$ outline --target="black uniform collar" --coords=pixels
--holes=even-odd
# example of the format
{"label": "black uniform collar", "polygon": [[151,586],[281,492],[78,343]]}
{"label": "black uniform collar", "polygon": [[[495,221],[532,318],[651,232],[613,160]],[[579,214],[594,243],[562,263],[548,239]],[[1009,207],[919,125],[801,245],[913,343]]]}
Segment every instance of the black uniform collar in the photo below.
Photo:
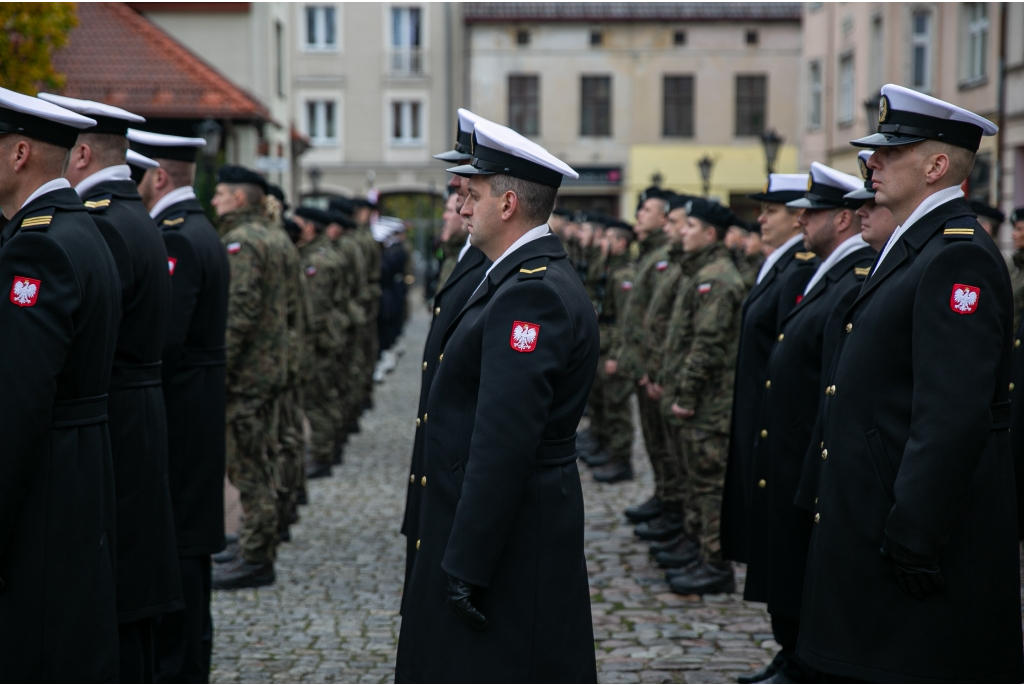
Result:
{"label": "black uniform collar", "polygon": [[552,259],[566,258],[566,254],[559,238],[555,234],[551,233],[540,238],[531,241],[521,246],[501,260],[493,269],[488,277],[490,281],[496,285],[500,283],[513,272],[518,272],[519,267],[526,261],[540,257],[548,257]]}
{"label": "black uniform collar", "polygon": [[831,267],[828,271],[801,300],[785,319],[791,318],[797,312],[803,309],[811,301],[833,284],[843,278],[855,264],[874,258],[875,252],[871,247],[866,246],[852,252]]}
{"label": "black uniform collar", "polygon": [[110,195],[119,199],[136,200],[141,200],[136,184],[130,180],[107,180],[99,183],[89,189],[81,199],[86,200],[102,195]]}
{"label": "black uniform collar", "polygon": [[763,279],[752,288],[747,298],[748,301],[752,300],[765,290],[774,280],[776,275],[788,266],[798,252],[807,251],[802,240],[801,240],[794,243],[773,265],[765,275]]}
{"label": "black uniform collar", "polygon": [[440,290],[435,294],[435,299],[447,290],[473,269],[483,262],[489,262],[483,252],[474,246],[470,247],[459,261]]}
{"label": "black uniform collar", "polygon": [[195,198],[184,200],[168,206],[158,215],[154,219],[158,225],[163,219],[172,214],[179,214],[183,212],[188,213],[204,213],[201,203]]}
{"label": "black uniform collar", "polygon": [[7,223],[2,232],[2,241],[8,240],[19,230],[22,220],[28,216],[41,213],[45,210],[55,208],[64,211],[79,211],[84,212],[85,208],[80,197],[72,188],[60,188],[40,195],[18,211]]}

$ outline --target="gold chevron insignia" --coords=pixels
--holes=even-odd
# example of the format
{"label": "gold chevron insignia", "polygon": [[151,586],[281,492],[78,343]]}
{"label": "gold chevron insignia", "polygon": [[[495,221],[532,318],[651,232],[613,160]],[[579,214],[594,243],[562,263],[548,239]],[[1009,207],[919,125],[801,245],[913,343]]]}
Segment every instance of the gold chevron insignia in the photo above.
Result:
{"label": "gold chevron insignia", "polygon": [[173,225],[177,225],[184,222],[184,217],[179,217],[179,218],[163,220],[162,225],[166,225],[170,226]]}
{"label": "gold chevron insignia", "polygon": [[105,200],[93,201],[85,201],[84,206],[90,209],[101,208],[106,207],[110,205],[111,201],[110,199],[103,199]]}
{"label": "gold chevron insignia", "polygon": [[870,274],[871,268],[869,267],[855,267],[854,271],[856,276],[866,276]]}
{"label": "gold chevron insignia", "polygon": [[546,266],[540,267],[533,269],[525,269],[521,268],[520,273],[532,274],[537,272],[546,271],[547,267]]}
{"label": "gold chevron insignia", "polygon": [[28,218],[21,223],[21,227],[48,226],[52,220],[52,215],[48,215],[46,216],[40,216]]}
{"label": "gold chevron insignia", "polygon": [[808,251],[806,252],[799,252],[794,254],[794,258],[802,261],[806,261],[816,258],[816,253]]}
{"label": "gold chevron insignia", "polygon": [[948,228],[944,230],[944,235],[969,235],[973,236],[975,229],[973,228]]}

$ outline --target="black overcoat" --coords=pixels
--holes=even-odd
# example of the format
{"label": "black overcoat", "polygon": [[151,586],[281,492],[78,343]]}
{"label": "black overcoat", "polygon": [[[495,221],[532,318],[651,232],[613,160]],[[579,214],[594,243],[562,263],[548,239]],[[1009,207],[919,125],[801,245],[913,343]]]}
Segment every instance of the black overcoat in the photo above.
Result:
{"label": "black overcoat", "polygon": [[230,273],[227,255],[217,232],[206,217],[198,200],[190,199],[168,206],[155,219],[167,248],[172,296],[163,352],[162,386],[167,415],[169,482],[178,552],[180,557],[199,556],[215,553],[224,548],[224,508],[226,386],[225,377],[225,336]]}
{"label": "black overcoat", "polygon": [[[5,360],[0,369],[0,673],[7,682],[95,682],[116,680],[118,673],[118,642],[114,576],[115,512],[114,477],[107,421],[106,395],[120,315],[120,297],[116,267],[105,241],[71,188],[44,193],[14,215],[0,236],[0,281],[9,292],[0,304],[0,352]],[[14,290],[15,281],[35,285]]]}
{"label": "black overcoat", "polygon": [[1015,334],[1011,376],[1013,387],[1011,391],[1011,445],[1015,470],[1018,532],[1024,540],[1024,394],[1024,342],[1024,318]]}
{"label": "black overcoat", "polygon": [[743,317],[735,378],[728,462],[723,497],[720,534],[723,555],[728,559],[747,562],[748,538],[765,533],[749,530],[754,462],[753,452],[758,433],[762,428],[756,425],[767,373],[768,360],[778,335],[779,322],[795,307],[795,298],[782,298],[783,286],[801,291],[812,276],[819,262],[800,241],[789,248],[758,283],[753,286],[743,303]]}
{"label": "black overcoat", "polygon": [[805,296],[803,288],[784,288],[782,297],[798,303],[781,322],[780,331],[784,336],[772,349],[757,425],[766,430],[767,438],[759,438],[754,449],[754,466],[751,507],[751,522],[759,521],[766,534],[749,540],[747,575],[743,599],[767,603],[770,614],[799,618],[807,548],[812,524],[812,513],[797,507],[794,502],[824,388],[821,375],[828,370],[834,349],[825,347],[825,325],[840,307],[844,313],[857,295],[877,253],[864,246],[836,262]]}
{"label": "black overcoat", "polygon": [[[490,262],[478,248],[470,247],[459,261],[446,282],[433,299],[433,316],[430,329],[425,343],[422,361],[421,388],[417,413],[418,418],[427,412],[427,402],[431,386],[438,367],[437,360],[441,352],[442,339],[449,326],[461,311],[476,287],[482,280]],[[407,501],[401,531],[406,538],[407,551],[405,585],[408,585],[416,553],[415,543],[418,538],[421,494],[425,485],[423,465],[425,426],[417,422],[407,493]]]}
{"label": "black overcoat", "polygon": [[84,193],[85,205],[104,236],[117,265],[121,284],[122,314],[109,389],[109,414],[116,486],[118,539],[117,556],[118,617],[121,622],[133,622],[183,607],[168,478],[167,451],[167,419],[161,384],[161,358],[170,305],[169,260],[159,231],[141,201],[134,183],[130,181],[103,181]]}
{"label": "black overcoat", "polygon": [[[1012,338],[1012,297],[1008,271],[997,247],[977,223],[966,201],[959,199],[942,204],[918,220],[894,244],[849,309],[826,385],[833,389],[822,404],[823,446],[817,504],[808,556],[798,654],[813,667],[843,677],[875,681],[1021,681],[1024,677],[1021,625],[1019,558],[1008,407]],[[885,536],[915,553],[938,559],[946,589],[921,601],[899,589],[892,564],[879,554]]]}
{"label": "black overcoat", "polygon": [[[422,493],[419,550],[409,583],[398,650],[396,680],[412,682],[597,682],[587,573],[583,545],[583,500],[575,452],[575,432],[587,399],[598,357],[599,339],[595,312],[556,235],[549,235],[527,243],[497,263],[446,332],[422,424],[426,424],[425,467],[426,486]],[[488,629],[477,633],[462,622],[445,603],[448,574],[480,587],[473,600],[490,621]]]}

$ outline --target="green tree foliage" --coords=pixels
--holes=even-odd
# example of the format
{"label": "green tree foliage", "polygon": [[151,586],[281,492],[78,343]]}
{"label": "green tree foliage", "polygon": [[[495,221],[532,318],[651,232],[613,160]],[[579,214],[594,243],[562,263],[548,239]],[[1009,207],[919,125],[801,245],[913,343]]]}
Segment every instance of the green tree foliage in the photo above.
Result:
{"label": "green tree foliage", "polygon": [[52,53],[67,44],[69,31],[78,24],[75,3],[0,2],[0,87],[32,95],[42,89],[59,89],[64,85],[65,77],[54,70],[51,61]]}

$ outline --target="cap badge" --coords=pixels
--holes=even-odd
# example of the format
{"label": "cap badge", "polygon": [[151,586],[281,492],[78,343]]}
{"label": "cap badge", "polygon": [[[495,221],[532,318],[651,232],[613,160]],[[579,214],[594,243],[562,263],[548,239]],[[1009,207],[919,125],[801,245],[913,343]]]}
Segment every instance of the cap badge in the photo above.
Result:
{"label": "cap badge", "polygon": [[811,189],[813,184],[813,176],[810,174],[808,174],[808,178],[807,189],[808,193]]}
{"label": "cap badge", "polygon": [[763,189],[762,193],[768,193],[770,188],[770,177],[766,182]]}
{"label": "cap badge", "polygon": [[177,259],[169,256],[168,259],[168,270],[170,275],[173,276],[176,268]]}
{"label": "cap badge", "polygon": [[887,96],[882,95],[879,102],[879,106],[878,123],[881,124],[885,122],[888,116],[889,110],[889,105]]}
{"label": "cap badge", "polygon": [[868,168],[865,161],[858,156],[858,163],[860,171],[862,178],[867,179],[868,177]]}
{"label": "cap badge", "polygon": [[19,276],[15,276],[10,294],[10,301],[15,304],[21,307],[31,307],[36,303],[41,282],[38,280]]}
{"label": "cap badge", "polygon": [[980,296],[980,288],[968,285],[958,284],[954,283],[950,301],[950,306],[951,310],[959,314],[973,314],[977,309],[978,303]]}
{"label": "cap badge", "polygon": [[510,341],[510,345],[513,350],[522,353],[532,352],[536,347],[539,334],[539,325],[531,323],[518,321],[514,321]]}

